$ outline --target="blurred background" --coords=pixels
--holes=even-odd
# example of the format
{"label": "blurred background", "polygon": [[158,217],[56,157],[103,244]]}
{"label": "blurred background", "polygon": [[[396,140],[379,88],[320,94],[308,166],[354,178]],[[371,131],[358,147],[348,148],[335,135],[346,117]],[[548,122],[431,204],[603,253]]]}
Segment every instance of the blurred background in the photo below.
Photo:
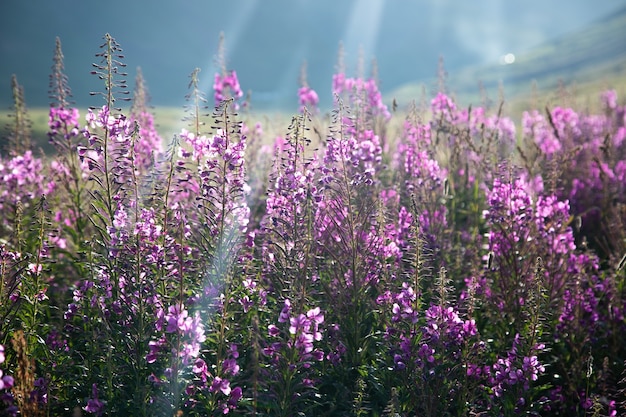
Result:
{"label": "blurred background", "polygon": [[523,1],[479,0],[470,2],[447,0],[231,0],[225,1],[191,0],[169,1],[109,0],[100,2],[60,0],[3,0],[0,4],[0,105],[4,110],[11,106],[10,75],[16,74],[25,91],[26,102],[30,108],[48,106],[48,82],[56,36],[61,38],[69,81],[77,106],[101,105],[101,99],[89,96],[89,91],[103,91],[102,81],[89,74],[104,33],[110,33],[124,48],[131,89],[136,67],[141,67],[155,106],[183,106],[191,71],[199,66],[202,86],[209,96],[215,71],[219,34],[224,32],[227,69],[237,70],[242,90],[250,93],[252,109],[296,111],[301,66],[306,61],[309,85],[318,92],[322,106],[331,106],[331,75],[336,71],[339,45],[343,44],[345,68],[347,76],[370,75],[372,59],[377,61],[377,75],[386,100],[396,99],[402,104],[418,98],[425,90],[429,95],[437,86],[438,62],[442,56],[448,76],[448,89],[468,102],[479,96],[481,84],[496,98],[499,84],[510,97],[530,90],[533,80],[539,89],[553,88],[560,83],[598,83],[615,88],[624,85],[626,70],[626,0],[527,0]]}

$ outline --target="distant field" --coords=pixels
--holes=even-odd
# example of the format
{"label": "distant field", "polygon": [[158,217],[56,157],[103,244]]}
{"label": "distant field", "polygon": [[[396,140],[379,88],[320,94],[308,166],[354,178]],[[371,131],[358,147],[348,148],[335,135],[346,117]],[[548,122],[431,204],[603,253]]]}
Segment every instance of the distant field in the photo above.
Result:
{"label": "distant field", "polygon": [[[264,131],[273,135],[285,135],[292,115],[279,112],[241,112],[240,119],[253,126],[256,122],[261,122]],[[168,142],[175,134],[179,133],[186,125],[182,119],[185,111],[181,108],[169,107],[155,107],[153,111],[158,130],[164,141]],[[48,143],[48,120],[49,108],[29,108],[28,112],[31,123],[31,134],[35,147],[41,149],[45,154],[54,151]],[[0,150],[4,150],[12,121],[10,110],[1,110],[0,115]],[[81,118],[84,122],[87,109],[80,109]]]}
{"label": "distant field", "polygon": [[[617,90],[619,100],[623,101],[626,96],[626,71],[618,73],[612,71],[607,75],[599,68],[597,73],[602,75],[585,82],[559,85],[559,76],[542,78],[541,83],[529,83],[525,89],[518,85],[510,91],[504,90],[505,101],[503,111],[519,125],[523,111],[534,108],[541,109],[554,105],[558,102],[561,107],[565,105],[584,112],[596,112],[600,105],[598,93],[610,88]],[[240,119],[252,126],[260,121],[265,132],[270,133],[270,137],[285,134],[293,114],[273,110],[272,112],[240,112]],[[183,108],[169,107],[155,107],[153,111],[158,131],[167,142],[185,126]],[[48,108],[32,108],[27,111],[32,123],[31,130],[33,141],[45,154],[53,151],[48,143],[47,132]],[[422,100],[424,88],[418,85],[412,85],[386,96],[386,103],[391,108],[391,101],[397,100],[400,112],[405,111],[413,100],[418,103]],[[457,94],[453,89],[452,94],[456,99],[459,106],[484,106],[484,100],[477,86],[475,92]],[[10,110],[0,110],[0,149],[4,149],[11,122]],[[500,100],[498,91],[486,90],[492,112],[497,110]],[[431,97],[431,91],[426,87],[428,101]],[[81,109],[81,116],[83,120],[87,109]],[[322,118],[328,119],[327,115],[323,113]]]}
{"label": "distant field", "polygon": [[[608,70],[602,67],[580,73],[547,75],[537,80],[529,80],[508,85],[503,88],[505,114],[517,121],[519,121],[524,110],[554,105],[558,102],[561,107],[565,105],[579,110],[593,112],[600,108],[599,93],[608,89],[613,89],[617,91],[619,100],[623,100],[626,96],[626,59],[623,64],[615,64]],[[482,106],[486,95],[493,108],[498,108],[500,100],[500,92],[497,83],[480,91],[478,80],[461,79],[450,76],[451,82],[450,92],[460,106]],[[437,83],[434,79],[430,84],[409,84],[386,95],[388,101],[396,100],[401,108],[414,100],[419,103],[424,91],[431,97],[431,87]],[[574,81],[567,81],[566,74],[569,79]],[[454,86],[460,86],[459,90]]]}

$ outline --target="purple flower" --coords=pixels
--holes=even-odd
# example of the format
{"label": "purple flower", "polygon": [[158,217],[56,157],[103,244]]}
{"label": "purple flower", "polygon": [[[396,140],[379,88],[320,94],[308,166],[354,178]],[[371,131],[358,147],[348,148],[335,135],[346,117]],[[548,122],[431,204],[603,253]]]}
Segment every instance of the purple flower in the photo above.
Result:
{"label": "purple flower", "polygon": [[43,195],[47,195],[52,191],[43,174],[43,160],[34,157],[32,151],[26,151],[24,154],[15,156],[8,160],[3,160],[0,156],[0,211],[6,206],[10,207],[19,202],[28,206],[33,199]]}
{"label": "purple flower", "polygon": [[239,299],[239,303],[242,305],[243,309],[243,310],[246,314],[254,304],[254,303],[247,294],[245,296]]}
{"label": "purple flower", "polygon": [[289,322],[290,318],[291,303],[289,299],[285,299],[284,304],[284,306],[279,316],[278,322],[281,323]]}
{"label": "purple flower", "polygon": [[614,110],[618,107],[617,100],[617,92],[614,90],[607,90],[601,94],[601,101],[605,110]]}
{"label": "purple flower", "polygon": [[[236,72],[233,70],[228,73],[222,74],[217,73],[215,74],[213,87],[214,91],[215,106],[217,106],[224,100],[230,98],[237,100],[243,97],[243,92],[241,89]],[[235,102],[235,111],[240,106]]]}
{"label": "purple flower", "polygon": [[229,374],[234,376],[239,373],[240,368],[236,360],[240,356],[236,344],[231,344],[228,353],[229,357],[223,361],[222,370],[224,374]]}
{"label": "purple flower", "polygon": [[299,349],[302,355],[303,355],[313,352],[313,343],[314,339],[312,334],[307,333],[300,333],[296,339],[295,347]]}
{"label": "purple flower", "polygon": [[130,123],[132,124],[137,123],[139,127],[139,131],[137,136],[137,140],[133,142],[134,150],[134,166],[145,172],[152,167],[156,158],[162,151],[162,139],[157,131],[154,120],[154,116],[149,112],[143,111],[135,114],[131,114]]}
{"label": "purple flower", "polygon": [[435,356],[434,358],[435,350],[430,347],[428,346],[430,345],[423,343],[420,347],[419,351],[418,352],[418,356],[419,356],[424,359],[431,363],[435,361]]}
{"label": "purple flower", "polygon": [[306,107],[312,112],[316,111],[319,100],[318,95],[314,90],[307,86],[303,86],[298,90],[299,102],[300,106],[299,111],[302,113]]}
{"label": "purple flower", "polygon": [[539,374],[545,372],[545,367],[539,363],[537,356],[523,357],[523,369],[526,374],[530,375],[530,379],[533,381],[537,380]]}
{"label": "purple flower", "polygon": [[220,391],[225,395],[229,395],[231,392],[230,382],[228,380],[220,378],[221,377],[215,377],[209,389],[210,392],[215,392]]}
{"label": "purple flower", "polygon": [[305,327],[309,325],[309,322],[304,314],[301,314],[296,317],[291,317],[290,320],[290,324],[289,331],[291,334],[295,334],[301,329],[305,329],[306,331]]}
{"label": "purple flower", "polygon": [[208,366],[206,365],[205,361],[199,358],[194,362],[192,369],[192,373],[199,375],[201,379],[204,383],[207,381],[207,378],[210,374],[208,370]]}
{"label": "purple flower", "polygon": [[394,357],[394,364],[396,369],[399,370],[404,370],[406,367],[403,356],[399,354],[395,354]]}
{"label": "purple flower", "polygon": [[166,332],[173,333],[179,331],[186,332],[189,328],[191,318],[188,317],[188,313],[186,309],[183,308],[178,304],[168,307],[168,312],[165,317],[167,324]]}
{"label": "purple flower", "polygon": [[98,394],[97,385],[94,383],[92,386],[92,397],[88,400],[87,405],[82,409],[87,412],[99,416],[103,414],[105,405],[103,402],[98,399]]}
{"label": "purple flower", "polygon": [[222,369],[224,373],[224,374],[237,375],[239,372],[240,368],[236,361],[236,359],[232,358],[224,360]]}
{"label": "purple flower", "polygon": [[317,361],[322,361],[324,358],[324,353],[322,350],[316,349],[311,352],[312,357]]}
{"label": "purple flower", "polygon": [[152,363],[156,362],[161,345],[161,343],[156,341],[150,341],[149,344],[149,348],[150,352],[146,355],[146,359],[147,363]]}
{"label": "purple flower", "polygon": [[63,134],[65,140],[69,140],[73,137],[79,136],[80,130],[79,120],[80,116],[78,108],[50,107],[48,123],[50,130],[48,133],[52,140],[59,132]]}
{"label": "purple flower", "polygon": [[364,107],[368,109],[374,117],[381,116],[386,120],[390,119],[391,115],[387,107],[383,102],[382,97],[375,79],[371,79],[365,80],[361,78],[346,78],[345,73],[338,73],[333,75],[333,94],[338,96],[346,94],[351,104],[355,107]]}
{"label": "purple flower", "polygon": [[272,324],[268,326],[268,334],[272,337],[276,337],[280,334],[280,330],[277,326]]}
{"label": "purple flower", "polygon": [[48,382],[45,378],[39,377],[34,382],[34,388],[31,392],[30,396],[31,401],[35,401],[40,404],[48,404],[48,390],[49,392]]}
{"label": "purple flower", "polygon": [[433,114],[434,119],[438,121],[442,119],[449,122],[452,122],[456,120],[456,105],[453,100],[443,93],[442,92],[438,92],[435,98],[431,99],[431,110]]}
{"label": "purple flower", "polygon": [[232,409],[236,408],[237,404],[242,397],[243,396],[242,389],[241,387],[236,387],[231,390],[229,399],[228,400],[226,406],[228,406],[223,409],[223,414],[225,414],[229,413],[229,410]]}
{"label": "purple flower", "polygon": [[231,357],[235,359],[239,358],[239,354],[237,345],[233,343],[232,343],[229,348],[229,350],[228,352]]}
{"label": "purple flower", "polygon": [[5,389],[7,390],[13,387],[14,383],[14,379],[12,376],[8,375],[3,375],[3,371],[1,369],[0,372],[0,390],[4,390]]}
{"label": "purple flower", "polygon": [[[9,389],[13,386],[14,382],[14,380],[12,376],[8,375],[4,375],[2,369],[0,369],[0,390]],[[5,360],[4,348],[3,345],[0,345],[0,363],[3,363]]]}
{"label": "purple flower", "polygon": [[197,359],[194,364],[192,370],[193,373],[198,373],[196,374],[205,373],[209,370],[208,369],[206,363],[201,359]]}

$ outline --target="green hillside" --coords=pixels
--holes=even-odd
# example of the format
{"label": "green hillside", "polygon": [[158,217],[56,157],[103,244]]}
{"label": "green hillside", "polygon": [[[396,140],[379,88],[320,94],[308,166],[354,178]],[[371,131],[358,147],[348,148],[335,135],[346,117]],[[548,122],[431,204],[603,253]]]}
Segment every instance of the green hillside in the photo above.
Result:
{"label": "green hillside", "polygon": [[[560,87],[567,86],[570,95],[574,95],[580,100],[587,100],[586,93],[597,93],[599,89],[614,88],[621,92],[626,85],[626,7],[612,15],[593,24],[582,30],[554,40],[515,57],[514,63],[506,65],[498,64],[468,68],[450,73],[446,84],[454,96],[462,103],[467,104],[481,102],[481,85],[493,101],[497,100],[501,87],[508,102],[514,107],[518,107],[522,104],[543,96],[543,102]],[[419,83],[407,84],[388,94],[389,100],[394,98],[400,103],[406,103],[420,96],[425,85],[429,92],[437,82],[436,78]]]}

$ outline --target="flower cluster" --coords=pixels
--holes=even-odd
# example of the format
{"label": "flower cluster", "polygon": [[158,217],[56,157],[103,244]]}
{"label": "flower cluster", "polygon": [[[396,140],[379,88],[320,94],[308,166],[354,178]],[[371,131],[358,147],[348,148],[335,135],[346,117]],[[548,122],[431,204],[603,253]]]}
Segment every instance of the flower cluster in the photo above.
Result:
{"label": "flower cluster", "polygon": [[240,367],[237,361],[240,355],[236,344],[230,344],[227,350],[226,357],[214,368],[210,370],[205,360],[199,357],[194,361],[192,369],[193,379],[187,386],[185,390],[189,398],[187,402],[191,409],[195,408],[200,409],[203,405],[199,400],[203,395],[207,394],[217,399],[216,408],[225,414],[236,408],[243,395],[242,387],[238,386],[231,386],[231,380],[239,375],[240,371]]}
{"label": "flower cluster", "polygon": [[309,112],[314,113],[317,111],[317,107],[319,102],[319,98],[316,92],[311,88],[307,86],[304,86],[298,89],[299,105],[300,105],[299,110],[302,114],[305,108],[309,110]]}
{"label": "flower cluster", "polygon": [[[545,367],[540,363],[535,353],[529,356],[522,356],[518,353],[518,349],[520,342],[520,335],[516,334],[512,347],[505,358],[499,358],[492,367],[491,373],[488,379],[493,394],[497,397],[502,397],[506,391],[518,385],[522,387],[523,391],[528,391],[532,382],[538,380],[539,376],[545,372]],[[533,348],[533,352],[541,352],[546,346],[539,344]],[[525,399],[521,396],[517,401],[518,405],[524,405]]]}
{"label": "flower cluster", "polygon": [[350,101],[355,108],[365,107],[371,112],[373,116],[381,116],[386,120],[390,119],[391,115],[387,107],[383,102],[382,97],[375,79],[367,79],[346,77],[345,73],[337,73],[333,75],[332,93],[337,96],[347,95],[350,99]]}
{"label": "flower cluster", "polygon": [[267,367],[262,371],[263,385],[269,401],[277,401],[281,410],[297,410],[301,401],[290,397],[298,391],[298,398],[304,398],[313,393],[313,389],[319,381],[319,368],[316,364],[324,360],[325,352],[316,345],[322,344],[323,336],[321,326],[324,322],[324,315],[319,307],[310,309],[304,313],[294,313],[291,301],[285,298],[277,323],[268,325],[266,338],[262,347],[263,361]]}
{"label": "flower cluster", "polygon": [[382,162],[382,149],[379,136],[370,130],[367,130],[344,137],[329,137],[323,160],[324,164],[321,168],[323,176],[322,181],[327,182],[335,175],[338,175],[339,170],[345,171],[340,175],[348,175],[350,178],[350,184],[354,186],[361,184],[372,185],[377,171],[380,167]]}
{"label": "flower cluster", "polygon": [[232,97],[235,101],[235,110],[240,106],[236,102],[243,97],[243,95],[236,72],[233,70],[225,74],[215,73],[214,82],[213,86],[214,94],[215,106],[217,106],[223,101]]}
{"label": "flower cluster", "polygon": [[116,116],[112,114],[109,108],[105,105],[95,113],[90,108],[86,117],[86,121],[89,126],[86,135],[92,145],[97,143],[100,138],[95,131],[98,129],[105,129],[104,133],[112,143],[124,143],[129,141],[132,126],[129,119],[128,119],[123,115]]}
{"label": "flower cluster", "polygon": [[486,150],[486,145],[491,142],[497,147],[499,157],[504,158],[515,148],[516,142],[516,128],[512,119],[498,114],[494,114],[488,115],[483,107],[476,107],[469,111],[465,109],[457,112],[458,122],[467,123],[470,135],[479,146],[475,149],[470,150],[470,158],[475,161],[479,161],[483,158],[482,152]]}
{"label": "flower cluster", "polygon": [[126,185],[133,179],[134,164],[131,150],[134,128],[129,118],[122,114],[114,115],[109,108],[105,105],[95,113],[89,109],[86,119],[88,126],[85,130],[85,135],[88,140],[89,148],[79,147],[78,151],[82,161],[86,161],[89,168],[96,175],[103,175],[107,171],[111,173],[108,186],[113,189],[115,185]]}
{"label": "flower cluster", "polygon": [[398,146],[397,154],[403,159],[403,168],[407,175],[406,186],[408,192],[414,192],[417,190],[438,190],[442,183],[442,179],[446,178],[446,171],[440,167],[438,162],[433,158],[429,154],[426,150],[422,150],[410,143],[400,142]]}
{"label": "flower cluster", "polygon": [[[403,370],[409,364],[418,366],[427,374],[426,368],[440,366],[448,361],[457,361],[461,360],[462,351],[470,339],[477,335],[478,329],[474,319],[462,319],[454,307],[445,307],[435,304],[431,305],[424,313],[422,318],[418,313],[418,296],[407,283],[403,283],[401,291],[396,294],[386,293],[378,298],[378,304],[391,304],[391,320],[395,325],[387,331],[389,338],[398,338],[397,352],[394,356],[394,365],[396,369]],[[419,325],[418,332],[413,325]]]}
{"label": "flower cluster", "polygon": [[79,121],[80,116],[79,109],[75,108],[50,107],[49,118],[48,122],[49,130],[48,135],[51,141],[56,141],[58,136],[61,135],[65,141],[70,141],[74,138],[82,136],[82,133]]}
{"label": "flower cluster", "polygon": [[523,112],[522,123],[524,136],[534,138],[535,142],[543,154],[549,156],[562,149],[561,143],[555,137],[548,123],[542,115],[537,110]]}
{"label": "flower cluster", "polygon": [[[200,354],[200,346],[206,339],[204,328],[199,312],[196,312],[192,318],[186,309],[178,304],[167,307],[167,313],[162,309],[157,310],[157,319],[155,323],[156,330],[160,332],[165,328],[165,332],[171,334],[173,333],[181,337],[184,341],[180,344],[178,349],[174,348],[174,354],[179,357],[183,365],[188,365]],[[164,344],[166,338],[162,338],[157,341],[150,342],[150,352],[146,357],[147,363],[153,363],[157,360],[157,355],[160,349]]]}
{"label": "flower cluster", "polygon": [[[401,207],[397,215],[397,221],[389,221],[380,231],[376,225],[372,225],[364,240],[366,245],[370,248],[369,253],[365,256],[366,272],[364,282],[370,284],[377,284],[382,280],[395,280],[398,276],[402,275],[402,261],[405,255],[411,248],[411,243],[413,220],[411,213],[407,211],[405,207]],[[393,203],[385,213],[391,215],[397,205]]]}
{"label": "flower cluster", "polygon": [[[39,158],[34,157],[32,151],[26,151],[25,153],[6,160],[0,157],[0,210],[12,210],[18,202],[24,205],[29,205],[33,199],[50,194],[55,188],[55,183],[51,180],[47,180],[44,171],[43,161]],[[7,216],[4,221],[8,220]]]}
{"label": "flower cluster", "polygon": [[[602,282],[596,275],[592,275],[587,280],[575,282],[573,285],[568,286],[564,292],[563,297],[564,302],[558,318],[559,323],[556,328],[557,331],[556,336],[562,335],[566,336],[576,329],[585,329],[585,337],[592,338],[596,337],[595,333],[600,329],[596,329],[597,324],[606,318],[601,317],[600,307],[600,297],[604,295],[603,290],[607,290],[606,283]],[[618,320],[624,316],[624,310],[618,308],[613,312]]]}
{"label": "flower cluster", "polygon": [[[267,266],[277,271],[284,255],[290,257],[299,263],[303,263],[306,250],[302,245],[296,246],[299,236],[294,233],[301,227],[304,227],[311,215],[313,204],[320,201],[322,197],[320,188],[315,184],[318,167],[314,162],[307,160],[305,153],[305,139],[299,136],[299,132],[294,131],[285,139],[278,137],[275,144],[275,165],[266,199],[264,217],[260,236],[264,237],[263,255],[267,262]],[[284,251],[276,250],[281,246]],[[299,127],[294,126],[294,130]]]}
{"label": "flower cluster", "polygon": [[[244,197],[249,189],[245,180],[245,171],[244,158],[246,147],[246,139],[244,135],[239,136],[239,140],[234,140],[237,135],[219,129],[214,136],[208,137],[203,135],[197,136],[183,129],[181,136],[183,145],[188,146],[188,150],[181,147],[180,152],[181,160],[177,162],[182,172],[179,180],[182,192],[176,197],[179,199],[187,197],[193,201],[200,196],[209,204],[215,206],[217,217],[211,220],[214,228],[210,233],[213,237],[218,235],[219,224],[223,223],[234,230],[245,233],[249,219],[249,208]],[[197,167],[197,174],[182,169],[185,165],[185,160]]]}
{"label": "flower cluster", "polygon": [[134,162],[134,166],[142,172],[146,172],[154,166],[154,162],[162,152],[162,146],[163,140],[158,133],[154,124],[154,116],[150,113],[144,111],[132,116],[131,123],[138,123],[137,139],[133,142]]}
{"label": "flower cluster", "polygon": [[[489,208],[483,213],[490,229],[487,235],[489,252],[484,259],[492,272],[497,271],[498,280],[493,283],[492,293],[496,298],[503,297],[498,302],[500,306],[523,305],[535,273],[535,264],[537,257],[541,258],[544,271],[543,284],[548,293],[549,300],[555,301],[559,299],[571,272],[569,262],[576,262],[574,254],[576,247],[572,230],[570,226],[570,209],[568,201],[560,201],[555,195],[539,196],[534,203],[527,183],[520,179],[507,182],[495,179],[492,190],[488,193]],[[512,282],[508,280],[508,276],[515,277]],[[520,280],[526,284],[520,285]]]}
{"label": "flower cluster", "polygon": [[[324,352],[314,347],[314,343],[322,340],[322,333],[319,326],[324,322],[324,316],[319,307],[308,310],[306,314],[302,313],[297,315],[293,315],[290,300],[286,299],[278,319],[278,323],[289,325],[287,334],[283,329],[275,325],[268,325],[268,333],[270,337],[282,339],[283,342],[273,343],[264,349],[264,354],[270,358],[274,362],[278,362],[283,354],[281,351],[286,348],[298,352],[297,361],[306,363],[312,360],[321,361],[324,357]],[[305,364],[305,368],[311,366]],[[288,340],[284,343],[285,338]]]}
{"label": "flower cluster", "polygon": [[440,124],[444,121],[450,123],[455,123],[457,120],[457,107],[455,102],[448,96],[442,92],[438,92],[435,97],[431,101],[431,110],[433,117],[433,122]]}
{"label": "flower cluster", "polygon": [[401,290],[399,293],[393,294],[388,290],[377,298],[377,303],[381,305],[387,304],[391,304],[392,308],[391,307],[392,316],[391,321],[397,323],[417,323],[418,319],[418,312],[416,306],[418,300],[418,296],[413,289],[408,283],[404,282]]}

